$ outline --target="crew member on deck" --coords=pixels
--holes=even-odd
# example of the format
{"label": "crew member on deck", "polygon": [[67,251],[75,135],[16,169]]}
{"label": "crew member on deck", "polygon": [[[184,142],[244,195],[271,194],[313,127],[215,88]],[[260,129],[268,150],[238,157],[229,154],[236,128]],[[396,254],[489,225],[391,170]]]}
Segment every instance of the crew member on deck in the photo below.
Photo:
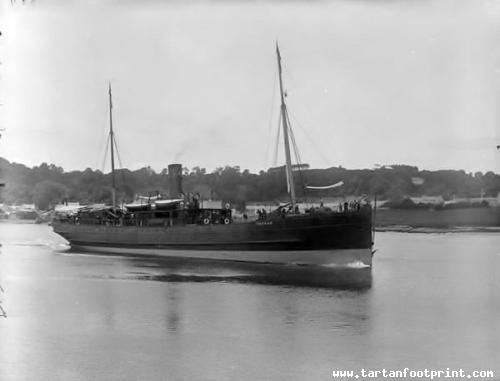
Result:
{"label": "crew member on deck", "polygon": [[258,220],[262,220],[262,213],[260,209],[256,209],[258,210],[256,211],[258,216]]}

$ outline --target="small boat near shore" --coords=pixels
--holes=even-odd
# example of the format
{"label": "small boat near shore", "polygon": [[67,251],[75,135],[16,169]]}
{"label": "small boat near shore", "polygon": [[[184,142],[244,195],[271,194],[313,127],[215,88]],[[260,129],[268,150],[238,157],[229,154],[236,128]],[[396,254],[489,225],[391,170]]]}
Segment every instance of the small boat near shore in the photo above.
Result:
{"label": "small boat near shore", "polygon": [[40,215],[33,205],[10,206],[2,205],[0,208],[0,222],[6,222],[20,224],[32,224],[40,222]]}

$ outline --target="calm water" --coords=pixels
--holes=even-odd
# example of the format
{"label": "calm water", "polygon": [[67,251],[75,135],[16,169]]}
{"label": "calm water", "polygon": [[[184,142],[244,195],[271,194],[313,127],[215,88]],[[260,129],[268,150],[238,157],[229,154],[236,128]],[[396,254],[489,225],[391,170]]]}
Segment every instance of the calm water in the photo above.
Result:
{"label": "calm water", "polygon": [[330,380],[333,369],[436,369],[495,370],[495,379],[500,379],[500,233],[430,234],[378,233],[373,270],[324,268],[319,270],[271,265],[216,264],[203,261],[181,261],[88,255],[65,252],[65,244],[45,225],[18,225],[0,224],[0,283],[4,289],[0,299],[9,317],[0,319],[0,380]]}

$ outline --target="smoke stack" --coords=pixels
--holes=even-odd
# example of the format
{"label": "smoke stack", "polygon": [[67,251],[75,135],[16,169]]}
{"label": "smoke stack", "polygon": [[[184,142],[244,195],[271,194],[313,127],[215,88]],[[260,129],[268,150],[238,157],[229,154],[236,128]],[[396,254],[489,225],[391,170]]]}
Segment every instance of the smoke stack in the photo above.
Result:
{"label": "smoke stack", "polygon": [[170,198],[178,198],[181,193],[183,193],[182,188],[182,164],[169,164],[168,167],[168,181]]}

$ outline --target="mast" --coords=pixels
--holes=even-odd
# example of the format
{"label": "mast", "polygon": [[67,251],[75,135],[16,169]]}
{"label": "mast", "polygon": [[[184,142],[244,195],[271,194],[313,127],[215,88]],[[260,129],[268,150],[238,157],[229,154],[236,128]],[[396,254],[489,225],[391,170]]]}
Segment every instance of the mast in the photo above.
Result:
{"label": "mast", "polygon": [[112,96],[111,85],[109,82],[109,103],[110,131],[109,131],[111,150],[110,149],[111,155],[111,160],[112,182],[112,203],[113,209],[115,209],[116,203],[116,194],[115,177],[114,154],[114,138],[112,118]]}
{"label": "mast", "polygon": [[288,188],[290,194],[292,206],[292,210],[295,210],[296,199],[295,192],[295,188],[293,178],[290,149],[288,133],[288,123],[286,107],[284,96],[282,78],[281,57],[279,49],[278,44],[276,44],[276,49],[278,65],[279,75],[280,92],[281,100],[281,116],[283,127],[283,132],[285,152],[286,164],[286,173]]}

